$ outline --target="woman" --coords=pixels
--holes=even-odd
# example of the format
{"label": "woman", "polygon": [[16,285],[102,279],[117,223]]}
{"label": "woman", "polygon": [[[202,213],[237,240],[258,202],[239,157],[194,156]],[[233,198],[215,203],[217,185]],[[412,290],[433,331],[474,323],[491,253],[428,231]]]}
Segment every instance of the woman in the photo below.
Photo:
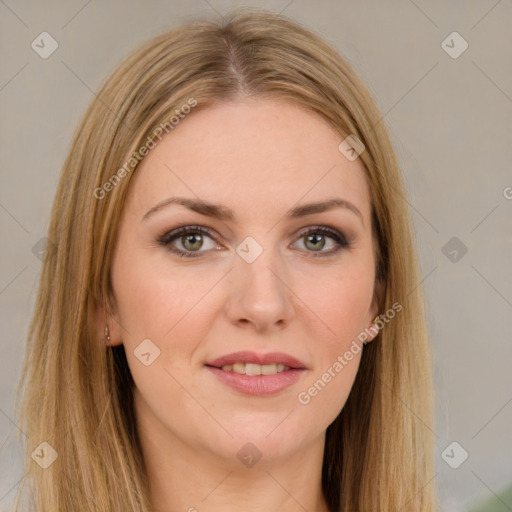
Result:
{"label": "woman", "polygon": [[321,39],[293,21],[268,11],[237,11],[222,23],[194,22],[157,37],[129,56],[106,82],[83,117],[66,160],[53,207],[47,250],[20,384],[23,394],[20,422],[28,438],[26,450],[26,497],[35,511],[53,511],[304,510],[315,511],[434,511],[431,365],[419,272],[399,167],[379,111],[364,85],[345,61]]}

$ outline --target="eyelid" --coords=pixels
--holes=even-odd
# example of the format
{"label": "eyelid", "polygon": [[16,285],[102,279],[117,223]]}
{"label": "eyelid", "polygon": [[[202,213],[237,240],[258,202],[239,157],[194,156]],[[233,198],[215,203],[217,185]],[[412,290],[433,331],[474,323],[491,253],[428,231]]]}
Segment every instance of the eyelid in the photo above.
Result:
{"label": "eyelid", "polygon": [[334,238],[338,237],[343,239],[344,241],[348,243],[348,240],[344,233],[338,229],[332,227],[327,224],[321,225],[313,225],[306,227],[302,229],[298,232],[297,239],[311,232],[319,232],[323,234],[329,235],[330,233]]}
{"label": "eyelid", "polygon": [[[162,235],[157,238],[158,242],[160,243],[169,249],[169,245],[171,241],[178,239],[180,235],[190,233],[200,233],[201,235],[205,234],[207,235],[218,244],[217,237],[215,234],[215,230],[207,226],[197,225],[189,225],[185,225],[179,226],[170,230],[166,230]],[[188,252],[202,253],[210,251],[189,251]],[[177,252],[183,252],[179,249],[176,249]]]}
{"label": "eyelid", "polygon": [[319,233],[335,241],[335,248],[327,251],[306,251],[307,255],[306,257],[329,257],[338,254],[340,251],[349,249],[353,242],[347,238],[347,237],[342,231],[327,225],[311,225],[299,231],[298,235],[296,237],[296,242],[300,240],[305,236],[311,233]]}

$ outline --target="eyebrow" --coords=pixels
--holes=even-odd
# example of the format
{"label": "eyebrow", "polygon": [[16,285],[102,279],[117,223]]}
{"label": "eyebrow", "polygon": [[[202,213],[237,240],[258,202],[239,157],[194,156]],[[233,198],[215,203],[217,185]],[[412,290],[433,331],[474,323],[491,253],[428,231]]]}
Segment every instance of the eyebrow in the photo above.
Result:
{"label": "eyebrow", "polygon": [[[235,215],[233,211],[224,205],[212,203],[203,200],[181,197],[171,197],[160,202],[148,210],[142,218],[142,221],[146,220],[155,213],[166,207],[174,204],[183,206],[194,212],[223,221],[235,221]],[[284,216],[289,219],[300,218],[305,216],[328,211],[337,208],[344,208],[356,214],[364,225],[363,217],[359,209],[353,204],[345,199],[337,198],[333,198],[323,201],[313,202],[296,206],[290,209]]]}

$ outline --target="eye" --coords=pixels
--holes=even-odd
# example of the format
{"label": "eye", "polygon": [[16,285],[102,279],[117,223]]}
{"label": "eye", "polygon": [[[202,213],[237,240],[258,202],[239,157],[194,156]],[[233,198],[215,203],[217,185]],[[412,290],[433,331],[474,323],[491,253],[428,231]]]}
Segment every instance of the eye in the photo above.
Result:
{"label": "eye", "polygon": [[[205,238],[209,238],[212,242],[211,230],[207,228],[198,226],[183,226],[167,233],[159,239],[159,243],[165,246],[170,252],[181,255],[183,257],[199,257],[201,252],[206,252],[200,250],[204,245]],[[207,246],[206,250],[212,249],[212,246]],[[174,244],[178,244],[177,248]]]}
{"label": "eye", "polygon": [[[350,246],[350,242],[348,242],[344,235],[338,231],[325,226],[317,226],[319,227],[309,228],[301,233],[298,241],[303,241],[307,252],[312,253],[308,255],[313,257],[324,256],[328,256],[338,252],[341,250]],[[331,250],[322,250],[328,245],[327,240],[331,239]]]}

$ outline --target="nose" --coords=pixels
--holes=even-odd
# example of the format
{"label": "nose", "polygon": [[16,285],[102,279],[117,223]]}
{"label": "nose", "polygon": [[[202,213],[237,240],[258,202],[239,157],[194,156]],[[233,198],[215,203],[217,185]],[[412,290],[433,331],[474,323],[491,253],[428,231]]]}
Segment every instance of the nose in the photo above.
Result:
{"label": "nose", "polygon": [[285,270],[280,259],[272,256],[271,251],[264,251],[253,263],[248,263],[241,258],[237,258],[234,268],[229,277],[229,294],[226,304],[226,314],[230,321],[238,326],[247,328],[251,326],[259,332],[276,330],[280,330],[289,324],[294,315],[293,292],[287,278]]}

